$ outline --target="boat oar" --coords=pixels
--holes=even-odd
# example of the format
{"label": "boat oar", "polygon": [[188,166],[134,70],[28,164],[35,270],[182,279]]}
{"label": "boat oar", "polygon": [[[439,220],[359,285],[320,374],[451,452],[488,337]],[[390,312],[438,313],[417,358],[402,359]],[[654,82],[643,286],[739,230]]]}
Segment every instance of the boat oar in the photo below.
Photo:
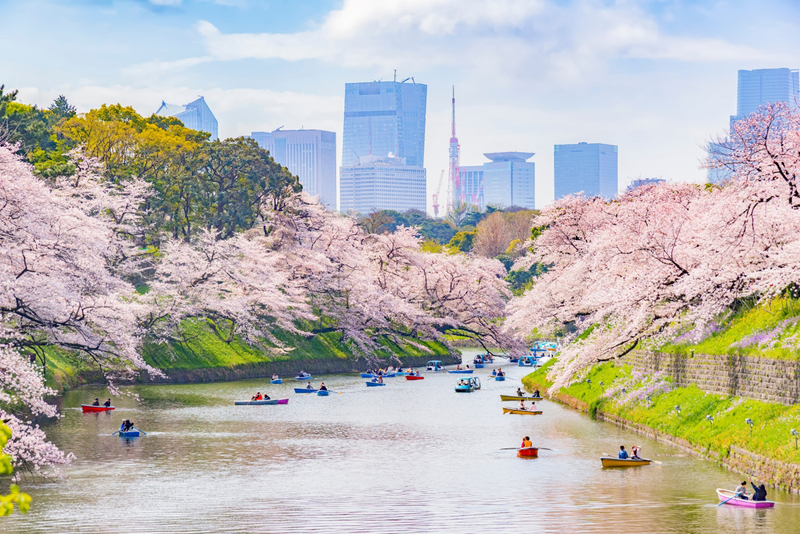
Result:
{"label": "boat oar", "polygon": [[113,436],[120,433],[119,429],[118,431],[113,432],[112,435]]}
{"label": "boat oar", "polygon": [[735,498],[736,496],[735,494],[734,496],[726,500],[719,503],[718,506],[718,507],[722,505]]}
{"label": "boat oar", "polygon": [[147,435],[147,433],[141,430],[134,426],[134,427],[131,428],[134,429],[145,435]]}
{"label": "boat oar", "polygon": [[533,447],[524,447],[520,448],[514,447],[502,448],[498,450],[527,450],[531,449],[546,450],[553,450],[553,449],[542,447],[535,447],[531,446]]}

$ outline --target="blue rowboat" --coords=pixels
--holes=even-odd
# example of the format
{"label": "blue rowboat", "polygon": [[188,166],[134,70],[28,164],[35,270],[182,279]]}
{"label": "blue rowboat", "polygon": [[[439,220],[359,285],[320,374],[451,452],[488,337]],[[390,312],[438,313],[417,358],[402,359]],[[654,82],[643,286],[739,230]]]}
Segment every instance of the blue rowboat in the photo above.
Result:
{"label": "blue rowboat", "polygon": [[468,370],[448,370],[447,372],[451,374],[472,374],[474,370],[470,369]]}
{"label": "blue rowboat", "polygon": [[295,380],[302,381],[306,381],[311,379],[312,378],[310,374],[306,374],[308,375],[302,375],[294,377]]}
{"label": "blue rowboat", "polygon": [[271,384],[282,384],[282,379],[273,379],[272,381],[271,379]]}
{"label": "blue rowboat", "polygon": [[473,365],[475,366],[473,367],[478,368],[484,368],[485,366],[485,365],[481,363],[477,363]]}
{"label": "blue rowboat", "polygon": [[493,378],[497,381],[505,381],[505,377],[504,375],[502,376],[496,376]]}
{"label": "blue rowboat", "polygon": [[125,438],[139,437],[141,433],[137,430],[130,430],[128,431],[121,431],[119,432],[119,436]]}
{"label": "blue rowboat", "polygon": [[369,381],[371,382],[366,382],[366,384],[368,387],[372,387],[385,386],[385,383],[377,382],[373,382]]}
{"label": "blue rowboat", "polygon": [[318,396],[329,396],[329,393],[331,393],[327,390],[318,390],[317,393]]}
{"label": "blue rowboat", "polygon": [[391,373],[387,373],[382,375],[383,379],[384,378],[394,377],[398,375],[397,374],[393,372]]}
{"label": "blue rowboat", "polygon": [[371,373],[361,373],[361,378],[373,378],[375,375]]}
{"label": "blue rowboat", "polygon": [[304,388],[294,388],[295,393],[303,394],[308,393],[314,393],[318,391],[319,390],[314,389]]}

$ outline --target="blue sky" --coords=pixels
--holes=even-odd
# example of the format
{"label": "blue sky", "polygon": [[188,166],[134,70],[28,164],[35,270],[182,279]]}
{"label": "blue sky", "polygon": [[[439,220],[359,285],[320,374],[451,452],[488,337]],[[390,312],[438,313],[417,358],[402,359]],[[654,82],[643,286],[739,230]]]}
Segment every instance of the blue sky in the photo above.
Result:
{"label": "blue sky", "polygon": [[659,176],[675,181],[701,181],[706,173],[698,168],[704,142],[723,132],[736,106],[736,70],[779,67],[800,68],[800,8],[792,1],[730,2],[685,1],[417,0],[274,1],[230,0],[77,1],[61,2],[0,0],[4,22],[0,40],[0,83],[20,90],[21,100],[43,105],[64,93],[82,112],[107,102],[131,105],[144,114],[153,113],[161,102],[185,103],[203,94],[219,120],[221,136],[235,136],[277,128],[320,128],[335,131],[341,147],[344,82],[391,79],[393,69],[428,85],[428,125],[426,135],[426,163],[431,193],[447,163],[450,86],[456,85],[458,134],[462,149],[462,165],[480,164],[485,152],[515,150],[536,152],[538,205],[552,201],[553,145],[581,141],[619,144],[620,188],[633,178]]}

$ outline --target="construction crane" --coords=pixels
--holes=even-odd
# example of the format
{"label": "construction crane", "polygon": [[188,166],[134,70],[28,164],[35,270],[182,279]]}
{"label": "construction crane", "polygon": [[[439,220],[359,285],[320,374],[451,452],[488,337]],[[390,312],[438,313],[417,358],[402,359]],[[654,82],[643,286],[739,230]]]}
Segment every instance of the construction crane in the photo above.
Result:
{"label": "construction crane", "polygon": [[444,171],[442,169],[439,182],[437,187],[433,194],[432,193],[433,203],[434,217],[438,219],[438,214],[440,205],[438,201],[439,194],[441,189],[444,175]]}

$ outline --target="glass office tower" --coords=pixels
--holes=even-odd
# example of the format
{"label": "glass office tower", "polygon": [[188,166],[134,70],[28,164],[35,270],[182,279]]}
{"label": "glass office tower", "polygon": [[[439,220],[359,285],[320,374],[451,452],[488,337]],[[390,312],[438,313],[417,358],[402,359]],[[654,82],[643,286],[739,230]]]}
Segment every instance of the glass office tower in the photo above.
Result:
{"label": "glass office tower", "polygon": [[467,205],[476,207],[480,211],[484,211],[486,206],[484,199],[484,165],[474,166],[465,166],[463,165],[459,167],[459,173],[464,192],[464,201]]}
{"label": "glass office tower", "polygon": [[484,156],[492,161],[483,164],[483,197],[484,205],[499,208],[504,208],[515,206],[531,209],[535,209],[535,163],[526,161],[535,155],[532,153],[512,152],[484,153]]}
{"label": "glass office tower", "polygon": [[800,98],[800,80],[798,71],[787,68],[779,68],[775,69],[738,70],[737,113],[736,118],[742,118],[754,112],[761,106],[768,103],[785,102],[792,106],[797,106]]}
{"label": "glass office tower", "polygon": [[161,116],[171,116],[180,120],[188,128],[199,131],[203,131],[211,134],[211,140],[218,140],[218,124],[217,120],[202,96],[196,100],[185,105],[166,104],[163,100],[161,105],[154,114]]}
{"label": "glass office tower", "polygon": [[357,164],[362,156],[386,157],[390,155],[405,159],[407,165],[413,167],[424,167],[424,153],[427,89],[427,85],[410,82],[378,82],[348,83],[345,88],[345,106],[342,148],[342,166]]}
{"label": "glass office tower", "polygon": [[554,150],[554,198],[557,200],[567,195],[583,192],[587,197],[600,196],[606,198],[615,198],[618,192],[618,147],[614,145],[581,142],[577,144],[555,145]]}
{"label": "glass office tower", "polygon": [[299,178],[305,192],[318,197],[320,202],[329,209],[336,210],[336,133],[319,130],[276,130],[272,132],[252,132],[251,137],[263,148],[269,151],[274,160]]}

